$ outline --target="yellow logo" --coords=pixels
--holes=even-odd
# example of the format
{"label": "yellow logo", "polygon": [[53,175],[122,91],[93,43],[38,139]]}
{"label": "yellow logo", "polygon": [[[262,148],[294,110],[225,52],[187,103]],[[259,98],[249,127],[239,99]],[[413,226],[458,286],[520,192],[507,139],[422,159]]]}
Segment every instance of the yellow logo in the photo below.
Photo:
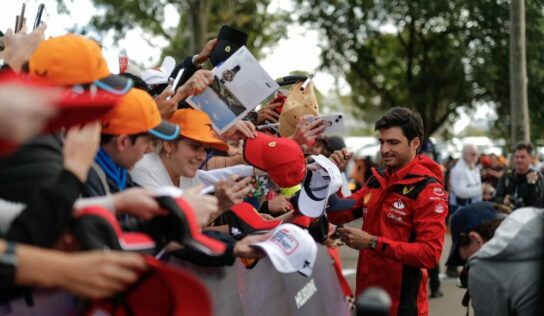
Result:
{"label": "yellow logo", "polygon": [[365,203],[363,204],[367,204],[370,200],[371,196],[371,193],[367,193],[364,197],[363,202]]}
{"label": "yellow logo", "polygon": [[271,147],[275,147],[276,146],[276,142],[274,141],[270,142],[269,142],[268,146]]}
{"label": "yellow logo", "polygon": [[403,195],[406,195],[412,191],[414,191],[412,190],[416,187],[413,185],[407,185],[409,186],[404,186],[403,191]]}
{"label": "yellow logo", "polygon": [[225,52],[227,52],[227,53],[231,51],[231,48],[228,44],[225,48]]}

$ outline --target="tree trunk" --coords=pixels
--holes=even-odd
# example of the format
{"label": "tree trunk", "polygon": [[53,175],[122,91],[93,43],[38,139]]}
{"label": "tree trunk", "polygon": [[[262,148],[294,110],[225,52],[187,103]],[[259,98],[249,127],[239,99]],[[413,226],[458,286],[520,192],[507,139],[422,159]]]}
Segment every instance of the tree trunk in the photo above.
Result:
{"label": "tree trunk", "polygon": [[208,20],[209,0],[192,0],[191,3],[192,12],[191,13],[191,17],[193,32],[192,37],[190,41],[190,46],[191,51],[195,54],[199,52],[203,48],[206,41]]}
{"label": "tree trunk", "polygon": [[530,142],[530,131],[527,95],[527,85],[525,31],[525,7],[524,0],[511,0],[511,6],[510,17],[511,21],[510,38],[510,92],[511,132],[511,139],[513,144],[521,141]]}

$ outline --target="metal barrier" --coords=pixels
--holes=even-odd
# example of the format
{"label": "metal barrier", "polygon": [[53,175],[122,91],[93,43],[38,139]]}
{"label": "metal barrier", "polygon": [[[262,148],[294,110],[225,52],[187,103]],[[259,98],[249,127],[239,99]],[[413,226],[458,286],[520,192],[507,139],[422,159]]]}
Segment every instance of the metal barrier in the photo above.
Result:
{"label": "metal barrier", "polygon": [[[252,316],[277,315],[287,316],[291,315],[334,316],[352,315],[347,307],[329,256],[325,247],[318,244],[318,254],[311,277],[305,277],[298,273],[282,274],[276,271],[268,258],[261,259],[253,269],[248,270],[238,261],[231,267],[211,268],[198,266],[176,259],[169,259],[172,264],[181,266],[190,271],[194,272],[207,286],[212,296],[214,315]],[[34,307],[28,307],[23,299],[13,301],[8,304],[0,306],[0,315],[76,315],[82,312],[82,302],[61,291],[36,291],[34,295]]]}

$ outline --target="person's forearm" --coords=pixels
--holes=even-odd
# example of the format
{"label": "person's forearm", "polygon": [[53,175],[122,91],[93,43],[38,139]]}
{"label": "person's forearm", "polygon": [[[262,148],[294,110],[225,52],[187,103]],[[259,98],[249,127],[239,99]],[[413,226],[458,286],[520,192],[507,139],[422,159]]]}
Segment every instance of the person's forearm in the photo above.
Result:
{"label": "person's forearm", "polygon": [[54,287],[58,287],[62,284],[60,280],[63,271],[65,270],[64,265],[66,254],[59,251],[46,249],[18,244],[16,250],[16,254],[18,262],[15,279],[15,284],[23,286],[34,286],[51,288]]}
{"label": "person's forearm", "polygon": [[245,160],[244,160],[242,155],[236,155],[238,156],[230,157],[216,156],[211,158],[206,162],[204,170],[210,170],[222,168],[229,167],[242,164],[246,164]]}
{"label": "person's forearm", "polygon": [[89,206],[101,206],[106,208],[112,212],[113,214],[116,211],[114,195],[106,195],[106,196],[86,198],[80,198],[75,202],[74,207],[75,211],[85,208]]}

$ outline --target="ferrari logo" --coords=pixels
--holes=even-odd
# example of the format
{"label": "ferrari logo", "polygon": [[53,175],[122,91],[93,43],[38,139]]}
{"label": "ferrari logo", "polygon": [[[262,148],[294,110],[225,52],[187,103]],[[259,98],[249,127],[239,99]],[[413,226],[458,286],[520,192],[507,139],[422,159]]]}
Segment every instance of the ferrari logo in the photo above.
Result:
{"label": "ferrari logo", "polygon": [[370,200],[371,196],[371,193],[367,193],[364,197],[363,202],[365,203],[363,204],[367,204]]}
{"label": "ferrari logo", "polygon": [[227,52],[227,53],[231,51],[231,48],[228,44],[225,48],[225,52]]}
{"label": "ferrari logo", "polygon": [[412,191],[414,191],[412,190],[416,187],[412,185],[407,185],[409,186],[404,186],[403,191],[403,195],[406,195]]}

